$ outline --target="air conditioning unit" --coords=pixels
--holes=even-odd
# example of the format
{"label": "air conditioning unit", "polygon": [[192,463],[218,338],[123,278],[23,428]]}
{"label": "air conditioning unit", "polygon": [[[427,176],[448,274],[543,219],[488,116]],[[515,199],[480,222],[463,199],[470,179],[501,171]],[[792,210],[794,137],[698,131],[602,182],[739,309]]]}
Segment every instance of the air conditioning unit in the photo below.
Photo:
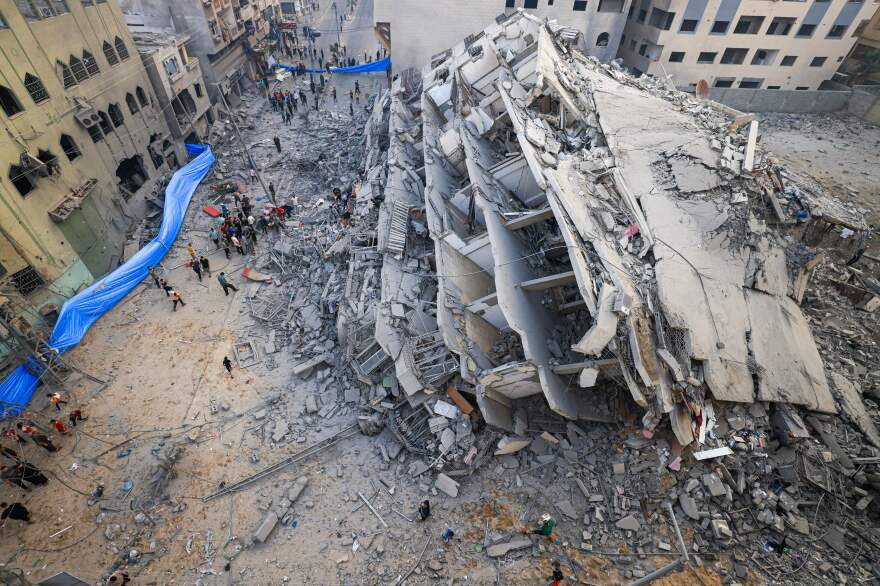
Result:
{"label": "air conditioning unit", "polygon": [[96,110],[92,108],[80,109],[75,115],[76,120],[85,128],[89,128],[100,123],[100,118]]}

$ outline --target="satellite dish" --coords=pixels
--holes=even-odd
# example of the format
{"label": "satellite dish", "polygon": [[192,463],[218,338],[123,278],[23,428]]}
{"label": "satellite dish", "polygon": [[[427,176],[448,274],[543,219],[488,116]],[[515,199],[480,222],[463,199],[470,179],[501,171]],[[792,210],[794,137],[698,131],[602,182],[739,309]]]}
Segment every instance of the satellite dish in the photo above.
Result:
{"label": "satellite dish", "polygon": [[696,89],[696,96],[702,99],[708,99],[710,96],[710,90],[707,80],[701,79],[697,82]]}

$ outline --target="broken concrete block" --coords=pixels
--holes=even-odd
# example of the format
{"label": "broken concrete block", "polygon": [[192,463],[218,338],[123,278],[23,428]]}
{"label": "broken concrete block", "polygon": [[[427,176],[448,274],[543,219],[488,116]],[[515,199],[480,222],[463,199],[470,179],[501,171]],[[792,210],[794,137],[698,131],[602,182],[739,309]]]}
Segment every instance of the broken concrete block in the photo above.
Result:
{"label": "broken concrete block", "polygon": [[494,453],[496,456],[516,453],[526,447],[531,443],[531,440],[523,438],[518,438],[511,436],[505,436],[499,440],[498,447]]}
{"label": "broken concrete block", "polygon": [[624,462],[614,462],[612,469],[614,475],[626,475],[626,467]]}
{"label": "broken concrete block", "polygon": [[695,499],[689,495],[684,493],[679,496],[679,504],[686,515],[693,520],[700,520],[700,515]]}
{"label": "broken concrete block", "polygon": [[556,508],[564,515],[572,519],[577,519],[578,517],[573,505],[570,501],[560,501],[555,503]]}
{"label": "broken concrete block", "polygon": [[443,473],[437,475],[435,482],[435,487],[442,492],[453,498],[458,497],[459,483]]}
{"label": "broken concrete block", "polygon": [[507,542],[492,545],[486,548],[487,555],[493,558],[502,556],[512,551],[527,548],[533,546],[530,538],[526,536],[520,536],[514,538]]}
{"label": "broken concrete block", "polygon": [[439,415],[441,415],[450,419],[454,419],[459,414],[459,409],[455,406],[449,403],[439,400],[434,404],[434,412]]}
{"label": "broken concrete block", "polygon": [[727,492],[721,479],[715,472],[702,475],[702,480],[704,485],[712,497],[718,497],[725,496]]}
{"label": "broken concrete block", "polygon": [[579,386],[582,388],[592,388],[595,384],[597,380],[599,374],[599,370],[595,368],[585,368],[580,372],[579,379]]}
{"label": "broken concrete block", "polygon": [[288,494],[287,497],[291,504],[295,503],[306,487],[308,483],[308,476],[302,476],[297,478],[288,490]]}
{"label": "broken concrete block", "polygon": [[637,531],[640,529],[641,525],[637,518],[633,515],[629,515],[615,522],[615,526],[620,529],[630,531]]}
{"label": "broken concrete block", "polygon": [[713,519],[711,523],[712,532],[716,539],[723,541],[731,540],[733,536],[728,524],[725,520],[719,519]]}
{"label": "broken concrete block", "polygon": [[278,523],[279,519],[278,515],[273,511],[268,511],[255,531],[252,538],[255,543],[264,543]]}
{"label": "broken concrete block", "polygon": [[347,387],[344,392],[344,398],[345,402],[352,403],[359,403],[361,399],[361,394],[359,389],[355,387]]}
{"label": "broken concrete block", "polygon": [[430,429],[432,433],[436,434],[447,428],[449,424],[449,420],[441,416],[429,418],[428,423]]}
{"label": "broken concrete block", "polygon": [[317,401],[314,395],[307,395],[305,402],[305,409],[307,413],[312,414],[317,413],[318,409]]}

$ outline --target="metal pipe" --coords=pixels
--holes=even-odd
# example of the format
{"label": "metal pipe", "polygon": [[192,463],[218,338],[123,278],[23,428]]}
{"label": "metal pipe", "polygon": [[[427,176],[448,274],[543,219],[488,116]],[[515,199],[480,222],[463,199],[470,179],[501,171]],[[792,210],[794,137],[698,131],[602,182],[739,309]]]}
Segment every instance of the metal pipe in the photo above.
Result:
{"label": "metal pipe", "polygon": [[686,562],[689,562],[689,557],[686,546],[683,539],[671,504],[667,501],[665,504],[670,516],[676,536],[681,557],[678,559],[631,583],[630,586],[640,586],[648,584],[654,580],[672,572],[684,566]]}

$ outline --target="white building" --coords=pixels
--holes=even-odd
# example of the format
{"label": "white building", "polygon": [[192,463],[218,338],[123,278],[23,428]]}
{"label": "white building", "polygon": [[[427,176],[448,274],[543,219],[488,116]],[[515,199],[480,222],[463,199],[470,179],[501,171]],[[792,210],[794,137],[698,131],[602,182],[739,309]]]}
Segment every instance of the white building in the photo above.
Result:
{"label": "white building", "polygon": [[710,87],[731,87],[794,90],[816,90],[822,82],[830,79],[856,41],[856,31],[860,23],[870,19],[878,3],[859,0],[766,1],[762,0],[635,0],[629,8],[625,30],[618,54],[632,70],[662,77],[668,74],[676,87],[692,90],[700,79],[706,80]]}
{"label": "white building", "polygon": [[620,41],[630,0],[436,0],[428,3],[423,0],[375,0],[374,19],[377,31],[390,32],[392,55],[395,71],[400,71],[412,67],[421,68],[430,63],[432,56],[458,44],[470,35],[478,33],[494,21],[499,14],[508,14],[519,8],[538,17],[556,20],[558,24],[576,29],[583,35],[578,45],[584,52],[605,61],[614,58]]}

